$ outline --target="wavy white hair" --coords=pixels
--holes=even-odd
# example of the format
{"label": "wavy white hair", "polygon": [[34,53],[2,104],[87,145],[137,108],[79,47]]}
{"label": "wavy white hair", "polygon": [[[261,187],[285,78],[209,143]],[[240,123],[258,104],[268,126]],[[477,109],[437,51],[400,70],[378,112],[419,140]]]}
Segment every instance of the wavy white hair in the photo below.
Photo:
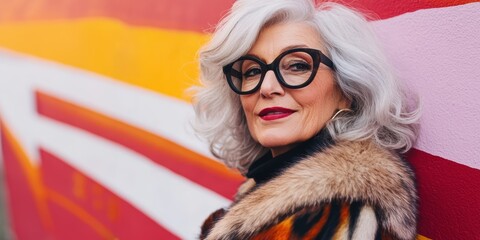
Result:
{"label": "wavy white hair", "polygon": [[268,25],[289,22],[306,22],[314,27],[323,41],[329,55],[336,67],[335,80],[345,97],[352,101],[352,112],[336,118],[325,125],[334,139],[354,141],[372,138],[380,145],[388,149],[404,152],[411,148],[416,138],[416,123],[421,112],[417,106],[413,106],[413,110],[408,110],[406,99],[365,17],[355,11],[336,3],[321,3],[317,8],[311,0],[237,0],[229,12],[218,25],[211,39],[199,52],[201,72],[200,76],[201,86],[195,88],[194,106],[196,118],[193,124],[196,132],[210,142],[210,151],[229,166],[244,172],[255,159],[268,150],[253,140],[249,132],[239,98],[229,87],[222,71],[222,67],[247,53],[254,43],[260,31]]}

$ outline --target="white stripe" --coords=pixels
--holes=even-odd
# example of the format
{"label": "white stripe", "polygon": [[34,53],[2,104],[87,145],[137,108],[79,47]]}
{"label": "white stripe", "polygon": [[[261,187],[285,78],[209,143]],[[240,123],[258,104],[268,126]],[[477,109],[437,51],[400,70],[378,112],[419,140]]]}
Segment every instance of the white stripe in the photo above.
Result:
{"label": "white stripe", "polygon": [[[19,72],[30,72],[29,66],[33,65],[33,63],[27,63],[29,59],[22,59],[6,53],[0,49],[0,116],[9,129],[11,130],[28,156],[34,163],[38,160],[36,138],[35,140],[37,125],[36,120],[37,116],[34,103],[35,101],[33,91],[35,86],[34,82],[36,79],[35,74],[40,74],[36,71],[30,76],[19,74]],[[23,66],[27,68],[22,70]]]}
{"label": "white stripe", "polygon": [[352,240],[359,240],[374,239],[377,230],[378,224],[375,214],[372,208],[368,206],[364,206],[361,210],[353,233]]}
{"label": "white stripe", "polygon": [[[120,82],[116,80],[90,72],[68,66],[14,53],[0,49],[0,99],[2,110],[1,114],[16,114],[11,119],[15,121],[26,118],[32,119],[35,115],[34,102],[32,90],[36,89],[88,108],[161,136],[210,158],[214,158],[209,152],[205,143],[196,138],[189,123],[194,117],[193,109],[190,104],[174,98],[163,95],[159,93]],[[28,125],[21,123],[22,127],[28,127]]]}
{"label": "white stripe", "polygon": [[57,64],[0,50],[0,115],[27,153],[30,159],[37,164],[39,142],[48,150],[69,161],[69,163],[142,211],[163,226],[184,239],[193,239],[199,232],[199,225],[213,210],[228,205],[228,200],[181,177],[155,164],[141,156],[125,148],[96,137],[83,131],[54,122],[38,115],[35,108],[34,90],[38,89],[45,92],[89,108],[172,140],[177,143],[205,155],[209,156],[206,146],[188,132],[188,121],[194,114],[189,104],[153,92],[128,85],[94,74]]}
{"label": "white stripe", "polygon": [[68,126],[45,119],[40,121],[38,132],[40,145],[69,163],[74,167],[100,183],[156,221],[183,239],[193,239],[199,234],[201,222],[213,211],[229,204],[228,200],[181,177],[158,165],[138,154],[123,147],[96,137],[83,131],[72,128]]}

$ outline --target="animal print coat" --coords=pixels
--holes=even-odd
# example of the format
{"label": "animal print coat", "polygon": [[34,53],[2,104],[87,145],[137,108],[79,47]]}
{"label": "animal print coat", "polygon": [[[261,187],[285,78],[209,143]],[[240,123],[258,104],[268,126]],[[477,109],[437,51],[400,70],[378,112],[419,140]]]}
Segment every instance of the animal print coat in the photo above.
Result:
{"label": "animal print coat", "polygon": [[352,239],[356,240],[387,239],[409,240],[416,238],[417,206],[417,199],[414,176],[408,164],[396,154],[380,147],[372,141],[338,143],[320,152],[315,153],[289,167],[280,174],[267,182],[257,186],[253,179],[248,179],[241,187],[233,204],[228,209],[215,211],[204,223],[200,239],[214,240],[253,239]]}

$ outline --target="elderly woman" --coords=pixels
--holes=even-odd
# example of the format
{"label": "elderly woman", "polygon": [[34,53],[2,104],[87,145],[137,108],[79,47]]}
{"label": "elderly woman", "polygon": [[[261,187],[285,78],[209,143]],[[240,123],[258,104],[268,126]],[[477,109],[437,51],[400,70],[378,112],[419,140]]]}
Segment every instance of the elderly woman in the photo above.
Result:
{"label": "elderly woman", "polygon": [[211,39],[200,51],[201,77],[202,84],[195,98],[196,130],[209,141],[211,152],[228,166],[237,169],[248,178],[239,190],[234,202],[227,208],[216,211],[204,222],[200,239],[413,239],[416,235],[417,208],[414,176],[409,166],[400,155],[412,147],[416,134],[414,126],[418,118],[418,109],[407,110],[406,101],[364,17],[346,7],[333,3],[323,3],[316,7],[311,0],[237,0],[229,13],[219,24]]}

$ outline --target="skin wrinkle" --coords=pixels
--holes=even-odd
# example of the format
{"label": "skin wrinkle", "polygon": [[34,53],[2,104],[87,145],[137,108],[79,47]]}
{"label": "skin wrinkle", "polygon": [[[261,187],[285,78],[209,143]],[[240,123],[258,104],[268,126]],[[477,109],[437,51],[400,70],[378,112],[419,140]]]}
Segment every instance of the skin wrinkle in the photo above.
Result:
{"label": "skin wrinkle", "polygon": [[[265,185],[256,186],[250,182],[240,191],[235,202],[225,216],[212,230],[208,239],[248,238],[256,233],[307,205],[319,205],[341,199],[349,201],[360,201],[379,210],[385,218],[381,223],[384,228],[395,233],[402,239],[408,239],[412,232],[411,226],[414,222],[415,214],[409,211],[416,197],[412,190],[414,184],[408,178],[405,183],[402,178],[410,176],[408,167],[400,162],[396,155],[383,149],[369,140],[364,142],[339,143],[339,146],[314,156],[308,157]],[[349,107],[350,102],[343,97],[336,84],[331,70],[322,63],[312,84],[300,89],[285,89],[277,80],[273,71],[267,71],[262,87],[256,93],[239,96],[250,134],[254,140],[271,150],[273,156],[286,152],[298,144],[309,139],[323,128],[337,109]],[[301,22],[273,24],[263,28],[248,54],[254,55],[268,63],[272,62],[282,51],[290,46],[303,45],[307,47],[319,49],[326,54],[321,38],[313,27]],[[263,108],[277,106],[296,110],[293,114],[287,117],[267,122],[261,120],[257,115]]]}
{"label": "skin wrinkle", "polygon": [[[268,71],[260,89],[255,93],[240,96],[241,102],[252,138],[263,146],[271,149],[273,157],[291,149],[299,143],[308,140],[321,130],[337,109],[346,108],[349,104],[347,99],[343,97],[335,82],[332,70],[321,64],[312,83],[302,89],[289,89],[282,86],[277,80],[273,71]],[[282,51],[290,46],[304,45],[310,48],[319,49],[325,53],[323,44],[316,30],[307,23],[299,22],[273,24],[263,29],[248,54],[256,56],[268,63],[272,62]],[[270,121],[263,120],[257,115],[263,108],[277,106],[291,109],[296,112],[287,117]]]}

